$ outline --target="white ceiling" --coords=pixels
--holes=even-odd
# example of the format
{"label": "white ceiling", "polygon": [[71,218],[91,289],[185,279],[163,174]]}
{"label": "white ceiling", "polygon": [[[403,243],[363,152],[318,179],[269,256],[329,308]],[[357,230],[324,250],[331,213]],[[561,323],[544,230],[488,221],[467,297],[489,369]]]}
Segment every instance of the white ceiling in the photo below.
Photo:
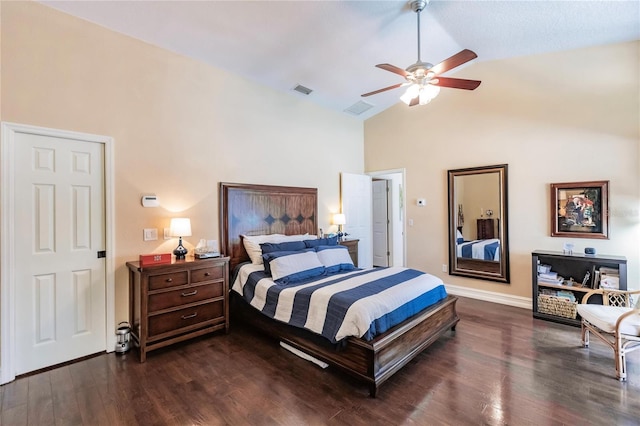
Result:
{"label": "white ceiling", "polygon": [[[305,96],[292,90],[298,84],[314,89],[307,99],[322,106],[341,112],[362,99],[375,106],[358,117],[364,120],[398,102],[402,88],[361,99],[361,94],[404,81],[401,76],[376,68],[375,64],[388,63],[404,68],[417,61],[417,21],[408,1],[235,1],[45,1],[41,3],[116,31],[227,70],[293,96]],[[640,1],[456,1],[432,0],[421,15],[422,60],[436,64],[465,48],[475,51],[479,58],[470,63],[613,43],[640,39]],[[445,75],[456,75],[454,69]]]}

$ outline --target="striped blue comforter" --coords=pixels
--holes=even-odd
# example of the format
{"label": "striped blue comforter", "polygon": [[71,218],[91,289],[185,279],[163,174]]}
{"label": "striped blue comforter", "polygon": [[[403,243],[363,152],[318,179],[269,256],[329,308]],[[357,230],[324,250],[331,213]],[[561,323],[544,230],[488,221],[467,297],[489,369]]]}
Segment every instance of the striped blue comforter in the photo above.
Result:
{"label": "striped blue comforter", "polygon": [[465,241],[465,242],[457,244],[457,257],[469,258],[494,261],[500,261],[500,239],[485,239],[483,240]]}
{"label": "striped blue comforter", "polygon": [[320,277],[294,284],[278,285],[263,271],[263,265],[246,264],[242,267],[233,285],[232,289],[242,295],[247,302],[267,316],[294,326],[306,329],[323,336],[334,343],[350,336],[360,337],[366,340],[370,340],[447,296],[442,280],[429,274],[410,269],[397,267],[360,270]]}

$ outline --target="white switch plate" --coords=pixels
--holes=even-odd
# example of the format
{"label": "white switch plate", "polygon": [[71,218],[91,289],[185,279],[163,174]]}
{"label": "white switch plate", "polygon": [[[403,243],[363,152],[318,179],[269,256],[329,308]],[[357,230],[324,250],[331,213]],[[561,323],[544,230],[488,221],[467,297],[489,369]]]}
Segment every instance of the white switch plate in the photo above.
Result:
{"label": "white switch plate", "polygon": [[170,232],[170,228],[164,228],[163,231],[163,236],[164,240],[168,240],[171,239]]}
{"label": "white switch plate", "polygon": [[143,231],[143,240],[146,241],[153,241],[158,239],[158,235],[157,228],[145,228]]}
{"label": "white switch plate", "polygon": [[447,266],[446,264],[442,264],[442,272],[447,272]]}

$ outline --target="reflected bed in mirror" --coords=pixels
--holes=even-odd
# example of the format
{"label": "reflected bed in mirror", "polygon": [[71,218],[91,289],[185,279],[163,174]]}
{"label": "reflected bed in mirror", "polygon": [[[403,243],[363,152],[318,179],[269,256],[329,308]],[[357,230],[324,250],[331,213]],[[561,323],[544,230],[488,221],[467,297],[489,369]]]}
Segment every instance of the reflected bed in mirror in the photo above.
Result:
{"label": "reflected bed in mirror", "polygon": [[507,164],[501,165],[449,170],[448,173],[449,251],[449,274],[509,283],[508,217],[507,210]]}

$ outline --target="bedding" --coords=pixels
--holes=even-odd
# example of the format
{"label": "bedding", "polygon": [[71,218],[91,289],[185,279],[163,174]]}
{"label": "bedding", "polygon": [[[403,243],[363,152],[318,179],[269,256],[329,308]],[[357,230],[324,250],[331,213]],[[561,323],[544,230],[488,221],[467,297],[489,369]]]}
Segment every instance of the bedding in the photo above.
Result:
{"label": "bedding", "polygon": [[306,279],[292,283],[280,284],[265,273],[264,266],[247,263],[241,267],[231,289],[238,293],[253,307],[269,317],[296,327],[303,328],[323,336],[333,344],[351,335],[369,341],[428,307],[446,298],[447,294],[442,281],[435,276],[411,269],[398,267],[366,269],[358,269]]}
{"label": "bedding", "polygon": [[265,274],[273,279],[276,283],[286,285],[325,274],[326,269],[319,259],[314,249],[306,249],[299,251],[287,251],[275,252],[263,254]]}
{"label": "bedding", "polygon": [[242,242],[249,257],[254,264],[263,264],[261,244],[270,243],[283,243],[317,239],[316,235],[303,234],[297,235],[271,234],[266,235],[257,235],[253,236],[247,235],[241,235]]}
{"label": "bedding", "polygon": [[460,242],[456,245],[457,257],[494,261],[500,261],[500,239],[486,239],[484,240],[477,240]]}

